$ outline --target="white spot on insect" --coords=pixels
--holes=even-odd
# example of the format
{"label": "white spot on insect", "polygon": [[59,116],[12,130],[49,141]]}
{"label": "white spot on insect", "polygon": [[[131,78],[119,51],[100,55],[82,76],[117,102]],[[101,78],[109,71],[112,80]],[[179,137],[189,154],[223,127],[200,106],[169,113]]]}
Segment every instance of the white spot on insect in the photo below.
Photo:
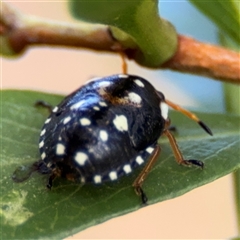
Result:
{"label": "white spot on insect", "polygon": [[82,100],[74,104],[70,107],[71,110],[76,109],[77,109],[83,105],[85,101],[86,100]]}
{"label": "white spot on insect", "polygon": [[99,105],[103,107],[107,106],[108,105],[104,102],[100,101],[99,104]]}
{"label": "white spot on insect", "polygon": [[51,118],[48,118],[45,122],[45,124],[48,124],[51,120]]}
{"label": "white spot on insect", "polygon": [[112,181],[117,179],[117,172],[116,171],[112,171],[109,173],[109,177]]}
{"label": "white spot on insect", "polygon": [[104,88],[110,85],[112,83],[109,81],[99,81],[99,86],[102,88]]}
{"label": "white spot on insect", "polygon": [[46,153],[44,151],[41,155],[41,159],[44,160],[46,156]]}
{"label": "white spot on insect", "polygon": [[49,168],[53,165],[52,164],[50,161],[47,165],[48,169]]}
{"label": "white spot on insect", "polygon": [[83,177],[81,177],[81,181],[80,179],[81,183],[85,183],[86,181],[87,180]]}
{"label": "white spot on insect", "polygon": [[136,158],[136,161],[140,166],[143,162],[144,164],[144,161],[141,156],[139,156]]}
{"label": "white spot on insect", "polygon": [[91,122],[88,118],[82,118],[79,120],[81,125],[84,126],[88,126],[92,123]]}
{"label": "white spot on insect", "polygon": [[83,152],[77,152],[74,159],[75,159],[76,162],[81,166],[85,165],[85,163],[88,159],[88,155]]}
{"label": "white spot on insect", "polygon": [[101,130],[99,133],[100,139],[105,142],[106,141],[108,140],[108,134],[105,130]]}
{"label": "white spot on insect", "polygon": [[95,175],[94,177],[94,181],[97,185],[98,184],[102,182],[102,179],[100,175]]}
{"label": "white spot on insect", "polygon": [[110,85],[111,85],[111,82],[107,81],[99,81],[99,90],[98,91],[99,95],[103,96],[104,95],[106,94],[105,88]]}
{"label": "white spot on insect", "polygon": [[138,86],[142,87],[146,86],[142,83],[143,82],[138,79],[134,80],[134,81]]}
{"label": "white spot on insect", "polygon": [[104,94],[106,93],[104,89],[104,88],[100,88],[99,91],[98,91],[100,96],[106,95]]}
{"label": "white spot on insect", "polygon": [[71,117],[70,116],[66,117],[63,121],[63,124],[67,124],[71,119]]}
{"label": "white spot on insect", "polygon": [[39,148],[42,148],[44,145],[44,141],[42,140],[39,144]]}
{"label": "white spot on insect", "polygon": [[97,111],[101,110],[100,109],[99,107],[95,106],[92,108]]}
{"label": "white spot on insect", "polygon": [[127,131],[128,129],[128,123],[127,118],[123,115],[116,115],[116,116],[113,121],[113,123],[117,129],[117,130],[122,131]]}
{"label": "white spot on insect", "polygon": [[54,113],[58,111],[58,107],[57,106],[53,108],[52,112],[54,112]]}
{"label": "white spot on insect", "polygon": [[126,174],[130,173],[132,170],[130,165],[129,164],[125,164],[127,165],[124,165],[123,169]]}
{"label": "white spot on insect", "polygon": [[40,134],[40,136],[42,136],[46,133],[46,129],[43,129]]}
{"label": "white spot on insect", "polygon": [[150,147],[149,147],[145,150],[150,154],[153,152],[154,148]]}
{"label": "white spot on insect", "polygon": [[128,78],[130,76],[123,74],[119,74],[118,77],[121,78]]}
{"label": "white spot on insect", "polygon": [[161,113],[162,117],[166,120],[168,117],[168,106],[165,102],[161,102],[160,105]]}
{"label": "white spot on insect", "polygon": [[129,100],[134,103],[139,104],[141,103],[142,99],[139,95],[133,92],[130,92],[128,95]]}
{"label": "white spot on insect", "polygon": [[65,147],[62,143],[58,143],[56,146],[56,154],[59,155],[63,155],[65,152]]}

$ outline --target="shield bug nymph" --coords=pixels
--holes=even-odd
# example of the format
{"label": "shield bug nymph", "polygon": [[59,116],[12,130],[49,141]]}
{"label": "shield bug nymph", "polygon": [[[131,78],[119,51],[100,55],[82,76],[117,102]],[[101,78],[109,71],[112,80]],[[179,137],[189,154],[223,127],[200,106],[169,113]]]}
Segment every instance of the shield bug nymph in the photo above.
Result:
{"label": "shield bug nymph", "polygon": [[176,159],[179,164],[186,165],[195,165],[203,168],[203,162],[196,160],[185,160],[182,155],[177,145],[175,138],[169,130],[170,122],[168,115],[168,106],[169,106],[181,112],[200,124],[203,129],[211,135],[211,130],[193,114],[166,99],[162,93],[158,91],[145,79],[138,76],[123,74],[94,79],[81,87],[65,98],[60,104],[53,108],[39,101],[37,105],[43,105],[50,109],[50,115],[46,120],[40,134],[39,146],[41,158],[39,170],[50,173],[48,184],[48,188],[52,188],[52,180],[56,177],[63,177],[73,181],[84,183],[89,183],[100,184],[107,181],[113,181],[118,179],[122,176],[133,172],[135,168],[141,165],[145,165],[142,171],[133,184],[136,193],[140,195],[143,203],[147,203],[147,198],[142,188],[143,182],[157,158],[160,152],[160,148],[157,142],[158,138],[162,135],[166,135],[168,138]]}

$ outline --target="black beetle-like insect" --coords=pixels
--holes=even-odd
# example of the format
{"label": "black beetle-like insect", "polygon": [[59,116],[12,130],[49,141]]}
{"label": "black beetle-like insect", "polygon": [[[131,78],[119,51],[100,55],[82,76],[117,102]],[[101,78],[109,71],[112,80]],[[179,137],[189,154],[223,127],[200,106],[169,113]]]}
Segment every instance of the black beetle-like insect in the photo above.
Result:
{"label": "black beetle-like insect", "polygon": [[81,87],[68,96],[58,105],[52,109],[50,105],[40,102],[36,105],[42,105],[48,107],[51,111],[51,115],[47,118],[40,134],[39,146],[41,157],[39,165],[40,171],[44,171],[51,174],[50,175],[47,187],[51,189],[53,179],[58,176],[63,177],[76,182],[100,184],[107,181],[113,181],[118,179],[122,176],[130,173],[138,166],[142,165],[147,161],[142,171],[133,184],[136,193],[140,195],[143,203],[147,203],[147,198],[142,189],[143,182],[158,156],[160,152],[160,148],[157,142],[158,138],[163,134],[167,136],[171,145],[176,159],[179,164],[188,165],[196,165],[203,168],[203,162],[196,160],[185,160],[182,155],[177,145],[174,137],[169,130],[170,122],[168,115],[168,106],[180,111],[200,124],[208,133],[212,135],[211,130],[193,114],[173,103],[165,99],[164,95],[158,91],[146,80],[138,76],[122,74],[107,77],[94,79]]}

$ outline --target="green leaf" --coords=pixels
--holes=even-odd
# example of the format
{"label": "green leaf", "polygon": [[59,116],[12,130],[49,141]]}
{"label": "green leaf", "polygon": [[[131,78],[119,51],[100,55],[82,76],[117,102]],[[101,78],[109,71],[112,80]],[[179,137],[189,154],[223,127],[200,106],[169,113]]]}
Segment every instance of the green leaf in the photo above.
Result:
{"label": "green leaf", "polygon": [[236,236],[238,237],[231,238],[231,240],[240,240],[240,236]]}
{"label": "green leaf", "polygon": [[133,1],[111,0],[100,0],[96,1],[92,0],[86,1],[70,0],[70,10],[74,17],[86,21],[104,24],[111,26],[111,31],[114,37],[119,41],[127,48],[138,46],[139,50],[134,57],[140,64],[152,67],[158,67],[175,53],[177,46],[177,35],[172,25],[168,22],[160,18],[158,14],[158,0],[138,0]]}
{"label": "green leaf", "polygon": [[[222,86],[224,87],[225,103],[226,112],[236,114],[240,115],[240,86],[235,85],[228,83],[226,83]],[[235,197],[236,209],[238,221],[238,231],[240,235],[240,169],[233,174],[233,180],[235,192]],[[220,29],[219,30],[219,40],[220,42],[223,46],[233,50],[238,51],[240,50],[240,41],[236,42],[234,41],[226,34]],[[238,14],[238,19],[240,22],[240,6],[239,1],[237,2],[235,1],[236,6],[236,10]],[[239,36],[239,31],[238,34]]]}
{"label": "green leaf", "polygon": [[240,43],[240,36],[239,32],[240,26],[240,5],[238,0],[229,0],[225,1],[221,0],[208,1],[200,0],[189,0],[192,4],[196,6],[199,10],[213,21],[218,27],[223,34],[225,34],[238,44]]}
{"label": "green leaf", "polygon": [[235,51],[240,51],[240,42],[236,43],[238,42],[233,41],[230,37],[219,30],[219,41],[221,44],[223,46],[227,48],[231,49]]}
{"label": "green leaf", "polygon": [[[105,184],[101,186],[87,185],[82,186],[63,179],[56,179],[51,192],[46,189],[47,176],[35,172],[29,179],[21,183],[17,183],[12,180],[13,172],[20,166],[28,167],[39,158],[38,141],[40,130],[48,114],[46,110],[33,107],[35,100],[44,100],[54,105],[60,101],[63,97],[49,94],[27,91],[1,91],[1,98],[1,160],[1,194],[0,198],[1,206],[0,212],[1,218],[2,239],[61,239],[80,231],[88,227],[105,221],[111,218],[131,212],[141,208],[141,201],[134,191],[131,185],[141,169],[136,170],[133,174],[122,178],[118,182]],[[193,122],[181,114],[174,112],[170,112],[172,122],[177,128],[176,138],[185,157],[197,159],[204,161],[206,167],[202,170],[195,168],[187,168],[176,164],[170,147],[166,138],[160,138],[162,152],[160,157],[143,186],[151,204],[178,196],[197,187],[212,181],[240,168],[239,154],[240,134],[240,117],[236,116],[215,114],[199,114],[202,120],[210,126],[214,134],[213,138],[209,136]]]}

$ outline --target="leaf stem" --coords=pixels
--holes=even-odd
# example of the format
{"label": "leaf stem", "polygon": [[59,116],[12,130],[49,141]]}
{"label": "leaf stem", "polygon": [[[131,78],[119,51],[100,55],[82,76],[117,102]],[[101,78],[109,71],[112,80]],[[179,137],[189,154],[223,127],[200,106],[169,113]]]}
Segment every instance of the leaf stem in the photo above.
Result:
{"label": "leaf stem", "polygon": [[[225,101],[225,108],[227,113],[237,114],[240,115],[240,86],[236,86],[225,83],[223,86]],[[238,224],[238,232],[240,235],[240,170],[235,171],[233,174],[234,196],[235,198],[236,212]],[[228,46],[229,48],[238,50],[240,49],[240,45],[238,44],[233,44],[233,43],[228,36],[226,36],[223,32],[219,32],[219,39],[220,43],[224,46]],[[240,129],[240,123],[237,130],[239,131]]]}
{"label": "leaf stem", "polygon": [[[224,86],[225,99],[226,105],[226,109],[228,113],[240,114],[240,106],[239,108],[240,100],[240,87],[238,86],[236,86],[230,85],[226,83]],[[233,180],[235,200],[236,210],[238,225],[238,232],[240,235],[240,170],[237,170],[237,171],[233,173]]]}

